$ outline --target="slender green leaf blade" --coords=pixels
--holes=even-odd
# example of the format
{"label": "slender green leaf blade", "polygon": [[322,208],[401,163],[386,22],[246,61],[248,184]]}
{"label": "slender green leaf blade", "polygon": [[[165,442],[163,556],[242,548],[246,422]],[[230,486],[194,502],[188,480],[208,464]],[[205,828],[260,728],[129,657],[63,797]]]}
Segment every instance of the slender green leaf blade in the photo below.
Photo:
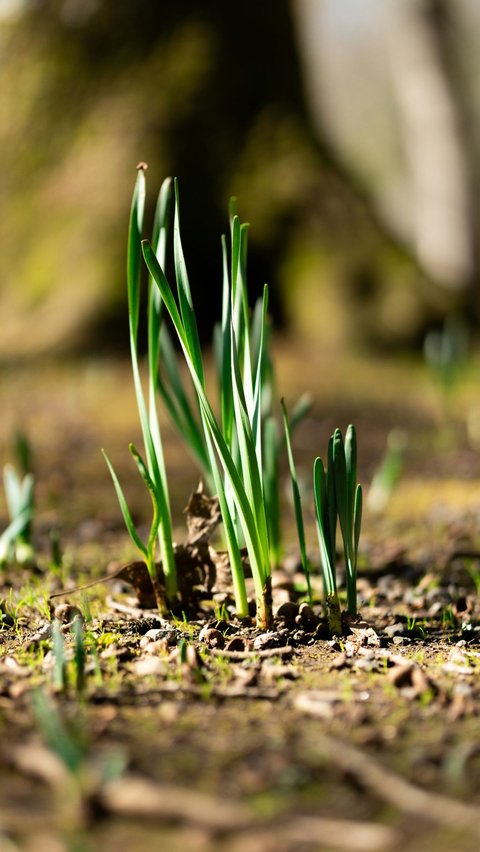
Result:
{"label": "slender green leaf blade", "polygon": [[284,400],[281,401],[289,467],[292,489],[297,530],[302,564],[307,584],[309,601],[312,602],[312,595],[309,568],[306,547],[304,526],[301,499],[292,448],[291,437],[288,415]]}
{"label": "slender green leaf blade", "polygon": [[203,384],[203,366],[200,343],[189,283],[187,270],[184,256],[180,232],[179,194],[177,178],[174,183],[175,195],[174,238],[174,261],[180,310],[184,331],[188,344],[190,355],[195,365],[196,372]]}
{"label": "slender green leaf blade", "polygon": [[360,537],[363,506],[363,494],[362,487],[359,483],[356,488],[355,497],[354,524],[354,540],[355,562],[357,555]]}
{"label": "slender green leaf blade", "polygon": [[22,488],[21,481],[12,464],[6,464],[3,469],[3,476],[5,496],[9,518],[12,520],[21,512],[24,505],[22,498]]}
{"label": "slender green leaf blade", "polygon": [[314,495],[318,536],[321,558],[324,587],[326,597],[336,593],[336,584],[335,561],[332,561],[330,551],[330,541],[331,537],[329,528],[328,517],[327,492],[327,481],[325,469],[321,457],[316,457],[314,464],[313,473]]}
{"label": "slender green leaf blade", "polygon": [[262,593],[265,579],[269,571],[269,566],[265,564],[265,558],[259,538],[256,520],[237,469],[225,441],[205,392],[203,384],[203,375],[197,373],[196,365],[189,348],[189,342],[184,330],[181,318],[169,285],[148,241],[143,241],[142,245],[146,263],[158,286],[179,338],[208,429],[234,493],[245,534],[257,593]]}
{"label": "slender green leaf blade", "polygon": [[145,177],[143,168],[139,168],[133,195],[130,215],[127,256],[127,276],[129,315],[131,333],[136,343],[138,330],[140,297],[141,257],[140,247],[143,223],[145,200]]}
{"label": "slender green leaf blade", "polygon": [[104,449],[101,449],[111,475],[126,528],[133,542],[145,557],[148,555],[146,547],[139,537],[129,510],[128,505],[119,481],[115,471]]}
{"label": "slender green leaf blade", "polygon": [[0,536],[0,550],[3,555],[11,544],[22,535],[25,528],[31,520],[33,515],[33,512],[31,508],[26,508],[10,522]]}

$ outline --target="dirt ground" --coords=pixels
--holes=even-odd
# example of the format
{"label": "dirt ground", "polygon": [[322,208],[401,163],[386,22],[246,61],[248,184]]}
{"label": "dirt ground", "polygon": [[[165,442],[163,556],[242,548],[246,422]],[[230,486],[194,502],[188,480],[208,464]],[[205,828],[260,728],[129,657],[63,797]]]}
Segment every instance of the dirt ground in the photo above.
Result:
{"label": "dirt ground", "polygon": [[[269,635],[233,617],[228,590],[204,597],[191,619],[162,620],[154,610],[140,609],[131,585],[117,579],[49,601],[49,596],[106,575],[108,567],[135,559],[100,450],[103,445],[116,466],[136,518],[147,519],[148,501],[128,454],[127,443],[140,440],[128,364],[111,360],[1,368],[0,462],[13,461],[13,434],[19,429],[30,438],[36,482],[35,565],[0,568],[0,851],[113,850],[243,850],[279,852],[325,850],[478,850],[480,831],[480,403],[476,360],[447,393],[420,362],[393,362],[361,356],[340,360],[278,341],[278,385],[289,403],[306,390],[313,394],[313,409],[295,436],[295,449],[304,495],[308,547],[314,569],[319,560],[312,513],[311,468],[315,455],[324,453],[334,426],[357,425],[360,477],[367,494],[393,428],[401,429],[407,440],[401,476],[393,492],[375,509],[367,503],[361,540],[358,589],[360,618],[346,623],[343,637],[329,637],[323,617],[320,576],[313,575],[314,605],[308,607],[285,478],[285,562],[274,578],[275,627]],[[169,425],[165,423],[166,457],[171,480],[176,541],[185,539],[183,509],[199,477]],[[85,659],[75,657],[75,617],[83,619]],[[62,564],[51,564],[50,530],[59,530]],[[64,661],[51,648],[63,636]]]}

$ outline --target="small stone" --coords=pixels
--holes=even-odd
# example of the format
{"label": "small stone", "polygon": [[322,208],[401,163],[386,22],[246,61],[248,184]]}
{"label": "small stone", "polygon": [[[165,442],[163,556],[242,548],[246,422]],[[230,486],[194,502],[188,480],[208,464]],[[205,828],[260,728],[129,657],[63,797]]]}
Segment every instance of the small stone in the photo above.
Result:
{"label": "small stone", "polygon": [[298,604],[289,601],[281,604],[278,608],[276,613],[276,617],[290,627],[294,627],[296,619],[299,613],[299,609]]}
{"label": "small stone", "polygon": [[148,642],[142,647],[146,654],[153,655],[160,655],[166,652],[168,648],[168,644],[167,639],[163,638],[158,640]]}
{"label": "small stone", "polygon": [[135,674],[141,677],[143,676],[162,675],[166,673],[166,663],[157,656],[150,656],[136,661],[134,665]]}
{"label": "small stone", "polygon": [[311,637],[311,635],[309,635],[303,630],[296,630],[292,635],[292,641],[296,644],[302,645],[307,643]]}
{"label": "small stone", "polygon": [[385,626],[384,633],[389,637],[402,636],[405,631],[405,625],[401,622],[397,622],[390,625]]}
{"label": "small stone", "polygon": [[410,686],[412,682],[412,669],[414,664],[406,662],[408,663],[396,665],[388,672],[387,677],[390,682],[399,689],[405,686]]}
{"label": "small stone", "polygon": [[285,627],[284,628],[280,628],[277,630],[278,636],[282,638],[282,640],[286,640],[282,643],[284,644],[288,644],[288,640],[292,631]]}
{"label": "small stone", "polygon": [[313,633],[318,625],[319,623],[319,618],[315,614],[313,610],[308,603],[302,603],[299,609],[299,616],[301,620],[301,624],[303,628],[306,632]]}
{"label": "small stone", "polygon": [[163,640],[168,644],[173,644],[176,640],[176,636],[175,631],[170,628],[149,629],[142,637],[139,644],[141,648],[145,647],[151,643],[155,643]]}
{"label": "small stone", "polygon": [[83,615],[78,607],[65,603],[57,606],[54,611],[54,617],[63,624],[70,624],[77,617],[83,624],[84,620]]}
{"label": "small stone", "polygon": [[212,628],[202,630],[199,637],[200,641],[204,642],[208,648],[217,649],[223,649],[225,644],[224,638],[222,634],[218,629]]}
{"label": "small stone", "polygon": [[240,652],[244,651],[246,647],[245,642],[241,637],[234,637],[228,641],[228,642],[225,646],[225,651],[231,651]]}
{"label": "small stone", "polygon": [[330,632],[328,626],[325,622],[320,621],[315,631],[314,635],[315,639],[326,640],[330,639]]}
{"label": "small stone", "polygon": [[270,648],[280,647],[282,643],[281,637],[279,636],[277,632],[271,631],[266,632],[266,633],[258,635],[253,642],[253,646],[255,650],[262,650]]}

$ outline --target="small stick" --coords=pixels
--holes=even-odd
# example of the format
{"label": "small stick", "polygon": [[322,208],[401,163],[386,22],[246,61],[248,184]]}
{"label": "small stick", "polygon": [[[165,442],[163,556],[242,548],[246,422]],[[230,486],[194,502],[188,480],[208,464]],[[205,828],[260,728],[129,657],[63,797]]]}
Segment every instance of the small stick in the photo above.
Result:
{"label": "small stick", "polygon": [[278,656],[283,657],[288,657],[293,655],[294,650],[292,646],[285,646],[277,648],[272,648],[260,650],[244,651],[232,651],[217,649],[211,649],[210,653],[214,656],[223,657],[237,661],[250,660],[258,657],[264,659]]}
{"label": "small stick", "polygon": [[349,774],[357,777],[359,781],[375,795],[387,802],[399,811],[446,826],[467,830],[480,838],[480,808],[474,805],[466,804],[443,795],[429,792],[402,778],[390,770],[385,768],[374,759],[355,747],[333,738],[322,736],[317,730],[315,742],[315,747],[330,762]]}

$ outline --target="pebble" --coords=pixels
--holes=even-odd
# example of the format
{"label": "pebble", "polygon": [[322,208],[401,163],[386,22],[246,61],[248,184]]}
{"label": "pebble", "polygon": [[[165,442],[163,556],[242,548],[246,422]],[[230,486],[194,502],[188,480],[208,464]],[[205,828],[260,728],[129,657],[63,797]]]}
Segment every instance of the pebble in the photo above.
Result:
{"label": "pebble", "polygon": [[313,633],[317,627],[319,623],[319,618],[315,614],[313,610],[308,603],[302,603],[299,609],[299,613],[298,617],[303,628],[307,632]]}
{"label": "pebble", "polygon": [[208,648],[223,649],[225,644],[224,636],[222,634],[218,629],[214,628],[205,628],[200,632],[199,637],[200,641],[204,642]]}
{"label": "pebble", "polygon": [[140,643],[145,653],[151,655],[156,655],[164,653],[168,648],[168,644],[167,639],[163,638],[155,641],[146,642],[145,644]]}
{"label": "pebble", "polygon": [[311,638],[311,634],[309,635],[303,630],[299,629],[294,632],[291,637],[292,641],[296,644],[302,645],[307,643]]}
{"label": "pebble", "polygon": [[154,656],[150,656],[145,658],[135,661],[134,666],[135,674],[139,676],[164,675],[166,671],[166,665],[164,661],[158,657]]}
{"label": "pebble", "polygon": [[150,629],[143,635],[139,643],[142,648],[153,642],[157,642],[160,640],[165,640],[170,645],[176,644],[177,640],[177,635],[174,629],[170,627],[163,628]]}
{"label": "pebble", "polygon": [[314,635],[315,639],[326,640],[330,640],[330,632],[328,626],[325,622],[320,622],[315,631]]}
{"label": "pebble", "polygon": [[278,633],[274,631],[269,631],[265,633],[258,635],[255,639],[253,643],[253,648],[256,650],[262,650],[270,648],[281,647],[282,643],[282,640]]}
{"label": "pebble", "polygon": [[54,617],[63,624],[70,624],[76,617],[84,624],[84,619],[83,614],[79,608],[73,605],[66,603],[64,603],[57,606],[54,611]]}
{"label": "pebble", "polygon": [[240,637],[234,637],[228,641],[228,642],[225,646],[225,650],[230,651],[244,651],[246,648],[245,641]]}
{"label": "pebble", "polygon": [[397,622],[393,624],[387,625],[384,629],[384,633],[389,637],[402,636],[405,631],[405,625],[401,622]]}
{"label": "pebble", "polygon": [[296,619],[299,615],[299,605],[293,602],[287,601],[279,606],[276,612],[276,617],[280,620],[286,625],[290,627],[295,627]]}

